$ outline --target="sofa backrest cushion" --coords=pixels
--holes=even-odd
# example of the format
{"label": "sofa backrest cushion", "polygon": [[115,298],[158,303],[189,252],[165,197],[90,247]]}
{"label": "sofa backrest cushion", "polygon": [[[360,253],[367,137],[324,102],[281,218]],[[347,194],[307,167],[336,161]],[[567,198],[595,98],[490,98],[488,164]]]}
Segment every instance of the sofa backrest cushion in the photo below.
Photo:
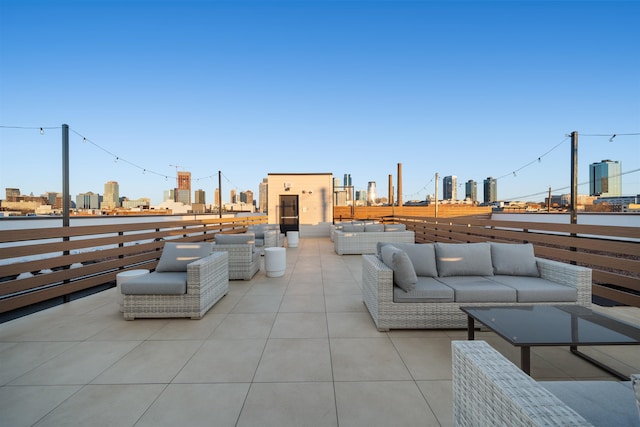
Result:
{"label": "sofa backrest cushion", "polygon": [[255,243],[255,235],[252,233],[244,233],[240,234],[216,234],[215,239],[216,244],[244,244]]}
{"label": "sofa backrest cushion", "polygon": [[353,223],[349,224],[344,224],[342,230],[344,232],[364,232],[365,230],[365,225],[362,223]]}
{"label": "sofa backrest cushion", "polygon": [[382,224],[366,224],[364,227],[364,231],[367,232],[384,232],[385,230],[385,226]]}
{"label": "sofa backrest cushion", "polygon": [[491,258],[495,275],[505,275],[524,276],[539,277],[540,275],[535,258],[533,244],[521,244],[499,243],[491,242]]}
{"label": "sofa backrest cushion", "polygon": [[412,263],[407,253],[392,245],[386,245],[382,247],[382,257],[385,264],[393,270],[393,274],[394,284],[401,288],[406,292],[412,291],[415,287],[418,279]]}
{"label": "sofa backrest cushion", "polygon": [[393,245],[406,252],[412,263],[417,276],[428,277],[438,277],[438,272],[436,262],[435,249],[433,244],[400,243],[393,243]]}
{"label": "sofa backrest cushion", "polygon": [[206,242],[165,242],[163,250],[155,271],[160,272],[180,272],[187,271],[187,265],[192,262],[209,255],[212,250],[212,243]]}
{"label": "sofa backrest cushion", "polygon": [[385,224],[384,226],[384,230],[385,232],[389,232],[406,231],[406,225],[404,224]]}
{"label": "sofa backrest cushion", "polygon": [[493,267],[491,257],[491,248],[489,243],[438,243],[435,243],[436,262],[438,273],[440,277],[455,276],[493,276]]}

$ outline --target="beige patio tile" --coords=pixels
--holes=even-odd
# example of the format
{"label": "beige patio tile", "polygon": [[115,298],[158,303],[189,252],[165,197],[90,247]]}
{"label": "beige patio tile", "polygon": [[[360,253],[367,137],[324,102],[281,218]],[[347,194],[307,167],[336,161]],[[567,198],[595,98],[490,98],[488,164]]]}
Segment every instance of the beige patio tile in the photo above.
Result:
{"label": "beige patio tile", "polygon": [[303,383],[252,383],[243,409],[238,422],[238,427],[253,426],[306,427],[333,427],[338,425],[337,420],[333,384],[329,382],[312,383],[307,382]]}
{"label": "beige patio tile", "polygon": [[326,313],[312,313],[278,313],[275,320],[270,336],[270,338],[328,338]]}
{"label": "beige patio tile", "polygon": [[452,381],[448,380],[430,380],[428,381],[417,381],[417,384],[441,426],[453,426]]}
{"label": "beige patio tile", "polygon": [[257,367],[265,347],[266,339],[212,339],[207,341],[199,348],[174,379],[172,383],[212,383],[235,382],[251,382],[256,372]]}
{"label": "beige patio tile", "polygon": [[373,381],[396,380],[410,380],[411,376],[404,363],[389,338],[330,338],[332,364],[335,381]]}
{"label": "beige patio tile", "polygon": [[367,427],[378,426],[410,427],[419,426],[440,426],[436,417],[424,398],[419,389],[413,381],[370,381],[366,382],[336,382],[336,399],[339,422],[341,426]]}
{"label": "beige patio tile", "polygon": [[56,408],[39,422],[35,425],[39,427],[56,427],[63,426],[67,427],[106,426],[133,426],[136,422],[161,393],[166,386],[162,384],[129,384],[127,385],[87,385]]}
{"label": "beige patio tile", "polygon": [[213,332],[210,336],[210,339],[217,338],[231,338],[236,339],[259,338],[267,338],[271,331],[276,315],[276,313],[264,313],[242,314],[228,314],[221,323]]}
{"label": "beige patio tile", "polygon": [[170,384],[135,425],[137,427],[169,427],[182,426],[195,427],[202,426],[231,427],[235,426],[249,388],[250,383],[240,383],[236,384]]}
{"label": "beige patio tile", "polygon": [[202,341],[145,341],[97,377],[92,383],[97,384],[168,383],[173,379],[202,344]]}
{"label": "beige patio tile", "polygon": [[254,381],[259,382],[293,382],[332,381],[331,359],[328,339],[269,339],[255,376]]}
{"label": "beige patio tile", "polygon": [[31,426],[79,390],[83,386],[77,385],[75,386],[34,386],[4,387],[0,388],[0,425],[4,426],[19,427],[23,427]]}
{"label": "beige patio tile", "polygon": [[350,338],[369,337],[373,338],[386,337],[386,333],[382,333],[377,330],[369,312],[353,312],[351,313],[327,313],[328,326],[329,330],[329,336],[333,338]]}
{"label": "beige patio tile", "polygon": [[391,340],[415,380],[451,380],[451,342],[449,338],[401,338],[392,336]]}

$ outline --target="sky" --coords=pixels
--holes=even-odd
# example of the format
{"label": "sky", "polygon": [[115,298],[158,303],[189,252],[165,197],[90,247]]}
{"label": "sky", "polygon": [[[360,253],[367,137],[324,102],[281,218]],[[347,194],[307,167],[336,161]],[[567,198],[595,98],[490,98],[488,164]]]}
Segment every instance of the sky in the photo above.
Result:
{"label": "sky", "polygon": [[375,180],[379,195],[387,196],[389,174],[397,181],[397,164],[402,163],[403,200],[423,200],[435,191],[435,176],[457,175],[459,199],[464,197],[464,183],[471,179],[478,182],[478,197],[482,201],[482,181],[490,176],[498,179],[498,199],[542,201],[551,187],[555,195],[570,192],[570,132],[578,131],[578,193],[588,194],[588,165],[606,159],[621,161],[623,194],[640,195],[640,25],[640,2],[634,1],[193,1],[148,0],[82,1],[0,0],[0,199],[7,187],[20,189],[23,194],[62,191],[62,124],[69,124],[70,194],[103,193],[106,181],[119,181],[120,195],[133,199],[149,197],[154,205],[162,201],[164,191],[174,187],[177,170],[192,172],[192,190],[204,189],[211,204],[221,171],[223,201],[228,201],[230,190],[253,191],[257,199],[259,183],[270,173],[332,173],[341,180],[348,172],[357,191]]}

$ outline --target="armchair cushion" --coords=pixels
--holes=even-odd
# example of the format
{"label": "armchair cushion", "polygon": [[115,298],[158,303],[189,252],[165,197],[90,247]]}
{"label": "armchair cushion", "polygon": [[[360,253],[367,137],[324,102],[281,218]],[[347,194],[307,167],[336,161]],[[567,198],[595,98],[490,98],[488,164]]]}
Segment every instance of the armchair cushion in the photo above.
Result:
{"label": "armchair cushion", "polygon": [[252,233],[244,233],[242,234],[216,234],[215,239],[216,244],[237,244],[254,243],[255,239],[255,235]]}
{"label": "armchair cushion", "polygon": [[184,272],[154,272],[134,277],[122,283],[122,293],[129,295],[178,295],[185,294],[187,290],[187,274]]}
{"label": "armchair cushion", "polygon": [[384,226],[384,230],[385,232],[389,232],[406,231],[406,225],[404,224],[385,224]]}
{"label": "armchair cushion", "polygon": [[490,242],[491,252],[491,258],[495,275],[529,276],[536,277],[540,276],[535,259],[533,244],[521,244],[499,243]]}
{"label": "armchair cushion", "polygon": [[188,264],[201,258],[208,256],[211,252],[212,243],[204,242],[165,242],[163,250],[160,259],[156,267],[155,271],[160,272],[186,272]]}

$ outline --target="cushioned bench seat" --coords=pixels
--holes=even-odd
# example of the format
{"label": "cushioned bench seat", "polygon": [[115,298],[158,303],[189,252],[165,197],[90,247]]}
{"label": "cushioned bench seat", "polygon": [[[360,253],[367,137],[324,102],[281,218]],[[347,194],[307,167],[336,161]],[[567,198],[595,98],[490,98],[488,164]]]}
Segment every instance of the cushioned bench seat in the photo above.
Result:
{"label": "cushioned bench seat", "polygon": [[187,289],[187,272],[153,272],[151,273],[137,276],[130,279],[122,284],[122,293],[133,295],[176,295],[185,294]]}

